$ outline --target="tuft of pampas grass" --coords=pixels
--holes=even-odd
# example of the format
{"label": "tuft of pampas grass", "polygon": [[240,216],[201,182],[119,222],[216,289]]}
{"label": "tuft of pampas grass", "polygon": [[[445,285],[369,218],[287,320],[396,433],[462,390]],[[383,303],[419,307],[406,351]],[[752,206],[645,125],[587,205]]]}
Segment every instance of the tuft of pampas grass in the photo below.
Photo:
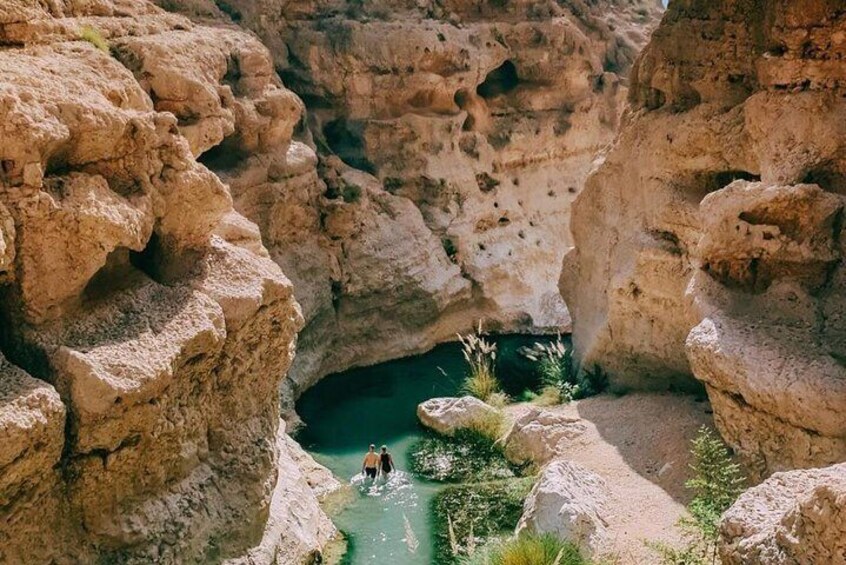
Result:
{"label": "tuft of pampas grass", "polygon": [[482,325],[480,320],[476,334],[457,335],[461,344],[463,356],[468,366],[468,374],[464,384],[464,392],[485,401],[500,390],[500,386],[495,374],[495,369],[497,349],[496,344],[487,340],[482,334]]}

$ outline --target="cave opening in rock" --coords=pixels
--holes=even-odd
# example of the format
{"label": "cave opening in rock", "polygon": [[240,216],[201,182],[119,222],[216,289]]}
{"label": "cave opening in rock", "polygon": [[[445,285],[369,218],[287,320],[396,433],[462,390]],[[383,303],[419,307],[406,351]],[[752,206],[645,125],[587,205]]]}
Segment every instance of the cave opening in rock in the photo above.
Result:
{"label": "cave opening in rock", "polygon": [[806,184],[815,184],[826,191],[842,195],[846,195],[846,174],[836,171],[828,169],[812,169],[805,173],[800,182]]}
{"label": "cave opening in rock", "polygon": [[343,161],[353,167],[375,174],[375,168],[367,158],[363,141],[360,134],[352,123],[342,118],[327,122],[321,130],[327,147]]}
{"label": "cave opening in rock", "polygon": [[229,171],[235,169],[244,159],[248,157],[248,153],[238,148],[236,144],[230,138],[226,138],[219,144],[209,149],[197,157],[197,161],[204,165],[209,169],[216,172],[220,172]]}
{"label": "cave opening in rock", "polygon": [[684,190],[695,202],[699,202],[708,194],[724,188],[736,180],[743,180],[751,182],[760,182],[762,176],[748,171],[739,170],[713,171],[705,171],[694,174],[690,180],[684,184]]}
{"label": "cave opening in rock", "polygon": [[520,81],[516,67],[512,61],[508,60],[501,65],[489,73],[481,84],[476,89],[477,94],[483,98],[489,99],[512,92],[516,89]]}

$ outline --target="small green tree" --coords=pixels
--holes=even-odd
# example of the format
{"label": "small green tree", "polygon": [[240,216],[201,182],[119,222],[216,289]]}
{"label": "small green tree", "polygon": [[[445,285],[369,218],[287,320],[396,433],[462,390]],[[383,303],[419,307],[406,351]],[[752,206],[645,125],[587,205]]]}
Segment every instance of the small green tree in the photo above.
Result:
{"label": "small green tree", "polygon": [[681,565],[704,565],[717,563],[717,544],[719,536],[719,522],[722,515],[736,500],[745,488],[745,479],[739,465],[733,462],[729,450],[719,437],[708,427],[702,426],[692,443],[691,450],[693,461],[690,466],[694,476],[684,484],[696,495],[687,507],[690,515],[681,519],[678,524],[688,542],[685,547],[678,549],[661,544],[651,544],[661,557],[664,564]]}

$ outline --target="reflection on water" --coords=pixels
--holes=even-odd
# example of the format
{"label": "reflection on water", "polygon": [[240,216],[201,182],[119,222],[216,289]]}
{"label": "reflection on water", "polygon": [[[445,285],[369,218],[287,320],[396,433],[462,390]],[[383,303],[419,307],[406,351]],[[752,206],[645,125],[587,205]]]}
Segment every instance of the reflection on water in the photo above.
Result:
{"label": "reflection on water", "polygon": [[[426,435],[416,419],[416,404],[433,397],[457,395],[464,375],[463,361],[457,344],[446,344],[427,354],[327,377],[306,393],[298,404],[298,411],[306,425],[298,438],[317,460],[340,477],[348,477],[354,499],[333,517],[334,523],[349,536],[349,550],[342,563],[352,565],[431,565],[433,552],[429,508],[433,497],[444,486],[409,474],[409,452],[414,443]],[[365,479],[360,473],[363,458],[370,444],[387,445],[393,456],[397,470],[387,478]],[[515,351],[518,345],[531,343],[535,338],[514,336],[497,339],[500,351]],[[514,363],[513,356],[500,355],[504,362]],[[509,380],[508,370],[504,367],[500,375]]]}

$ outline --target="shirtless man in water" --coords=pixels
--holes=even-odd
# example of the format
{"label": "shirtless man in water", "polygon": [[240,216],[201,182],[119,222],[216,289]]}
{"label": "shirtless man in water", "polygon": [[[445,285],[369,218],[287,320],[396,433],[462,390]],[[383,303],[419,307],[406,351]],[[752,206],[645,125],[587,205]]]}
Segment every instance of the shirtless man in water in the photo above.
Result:
{"label": "shirtless man in water", "polygon": [[380,457],[375,451],[375,444],[370,444],[368,453],[365,455],[362,467],[362,474],[365,474],[368,478],[375,479],[379,468],[380,461]]}

